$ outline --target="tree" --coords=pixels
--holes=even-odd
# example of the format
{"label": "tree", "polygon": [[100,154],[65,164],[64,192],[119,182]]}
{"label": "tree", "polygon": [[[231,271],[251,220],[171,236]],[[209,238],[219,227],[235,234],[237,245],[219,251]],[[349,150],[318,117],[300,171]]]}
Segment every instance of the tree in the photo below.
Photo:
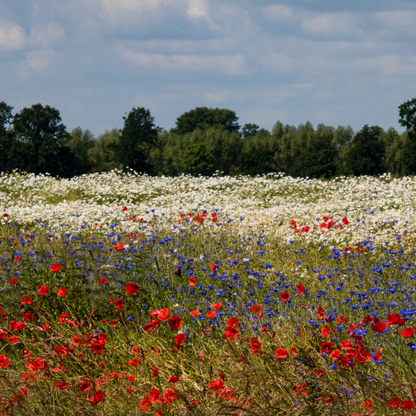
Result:
{"label": "tree", "polygon": [[74,174],[78,175],[87,173],[91,171],[92,165],[88,155],[89,150],[95,146],[95,140],[93,134],[88,130],[84,131],[79,127],[73,129],[70,135],[70,138],[68,142],[68,146],[74,154],[76,159],[76,166]]}
{"label": "tree", "polygon": [[212,155],[208,151],[204,143],[197,142],[188,146],[185,151],[183,157],[183,165],[186,173],[189,173],[196,177],[199,174],[207,176],[213,173],[213,167],[214,159]]}
{"label": "tree", "polygon": [[355,136],[347,151],[345,170],[346,168],[347,172],[356,175],[376,175],[384,172],[384,168],[385,144],[382,138],[383,130],[377,126],[371,126],[365,125]]}
{"label": "tree", "polygon": [[96,172],[107,172],[116,168],[120,168],[118,161],[119,146],[121,134],[117,128],[110,131],[107,131],[103,134],[99,136],[95,142],[94,146],[89,149],[88,154],[88,159],[91,164],[91,171]]}
{"label": "tree", "polygon": [[12,107],[8,105],[3,101],[1,101],[0,104],[0,136],[4,134],[7,130],[8,126],[10,126],[13,117],[12,113],[13,107]]}
{"label": "tree", "polygon": [[242,136],[243,138],[247,138],[248,137],[256,134],[259,129],[259,126],[255,124],[248,123],[243,126],[241,130]]}
{"label": "tree", "polygon": [[404,103],[399,106],[399,113],[400,117],[399,121],[401,125],[407,127],[408,139],[404,145],[403,150],[403,168],[404,174],[408,175],[412,175],[416,174],[416,98],[415,98]]}
{"label": "tree", "polygon": [[24,164],[23,169],[36,174],[49,172],[52,175],[56,175],[68,177],[72,175],[75,161],[74,156],[67,144],[70,137],[62,121],[58,110],[47,105],[36,104],[31,107],[22,109],[20,113],[16,114],[13,119],[13,128],[24,156]]}
{"label": "tree", "polygon": [[399,113],[400,117],[399,122],[402,126],[404,126],[409,130],[416,132],[416,98],[412,98],[414,99],[408,101],[404,103],[399,106]]}
{"label": "tree", "polygon": [[178,117],[176,121],[176,127],[171,130],[174,133],[181,135],[192,132],[198,128],[202,130],[219,125],[223,127],[230,132],[237,132],[240,127],[237,123],[238,119],[235,112],[227,109],[200,107],[198,107],[185,113]]}
{"label": "tree", "polygon": [[158,134],[161,129],[155,126],[154,119],[151,115],[150,110],[142,107],[132,108],[127,117],[123,117],[124,121],[124,127],[121,131],[121,134],[118,151],[118,157],[121,164],[125,167],[129,167],[139,172],[149,173],[153,173],[153,168],[150,159],[150,155],[154,146],[155,146]]}
{"label": "tree", "polygon": [[317,178],[323,177],[328,178],[334,176],[336,169],[336,160],[337,150],[336,145],[334,142],[334,132],[333,128],[320,124],[311,139],[308,143],[304,151],[301,155],[302,165],[300,169],[300,176],[304,177]]}
{"label": "tree", "polygon": [[13,117],[12,112],[13,108],[2,101],[0,104],[0,172],[10,170],[14,168],[11,163],[12,153],[15,149],[14,143],[15,139],[14,132],[10,131],[9,129]]}

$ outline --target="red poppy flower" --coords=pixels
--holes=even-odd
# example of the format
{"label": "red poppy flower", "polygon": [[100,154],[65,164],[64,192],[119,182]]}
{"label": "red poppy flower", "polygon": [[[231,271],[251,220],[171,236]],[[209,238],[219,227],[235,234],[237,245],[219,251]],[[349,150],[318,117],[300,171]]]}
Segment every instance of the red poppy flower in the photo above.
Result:
{"label": "red poppy flower", "polygon": [[261,306],[251,306],[251,309],[252,311],[257,313],[258,312],[261,310]]}
{"label": "red poppy flower", "polygon": [[189,285],[192,287],[196,285],[196,281],[195,277],[190,277],[189,281]]}
{"label": "red poppy flower", "polygon": [[230,327],[235,327],[233,326],[241,327],[241,326],[237,318],[233,317],[234,318],[230,318],[227,322],[227,326]]}
{"label": "red poppy flower", "polygon": [[105,343],[102,341],[96,341],[92,344],[91,345],[91,349],[93,353],[98,354],[102,354],[104,347],[105,347]]}
{"label": "red poppy flower", "polygon": [[206,317],[210,319],[212,319],[216,316],[216,312],[214,311],[209,311],[208,313],[207,311]]}
{"label": "red poppy flower", "polygon": [[179,317],[175,315],[174,315],[169,319],[168,323],[171,329],[173,330],[177,330],[181,327],[182,323],[182,319]]}
{"label": "red poppy flower", "polygon": [[166,321],[169,317],[169,310],[168,308],[164,308],[160,310],[158,315],[157,318],[162,321]]}
{"label": "red poppy flower", "polygon": [[11,359],[7,358],[3,353],[1,356],[0,354],[0,368],[8,368],[10,360]]}
{"label": "red poppy flower", "polygon": [[412,328],[408,328],[404,329],[400,332],[403,337],[405,338],[409,338],[413,336],[415,332],[415,328],[411,327]]}
{"label": "red poppy flower", "polygon": [[193,317],[197,317],[200,313],[200,311],[196,310],[194,310],[190,312],[190,315]]}
{"label": "red poppy flower", "polygon": [[101,284],[108,284],[108,281],[104,278],[101,279],[100,278],[98,283]]}
{"label": "red poppy flower", "polygon": [[217,265],[213,263],[211,263],[211,266],[210,264],[212,272],[215,272],[217,267]]}
{"label": "red poppy flower", "polygon": [[175,342],[177,346],[181,346],[184,343],[185,339],[185,335],[183,334],[178,334],[175,338]]}
{"label": "red poppy flower", "polygon": [[[176,391],[172,388],[168,388],[167,392],[165,392],[163,396],[164,402],[166,404],[171,404],[175,401],[179,400],[179,397]],[[158,414],[162,415],[161,413]],[[156,414],[154,415],[156,416]]]}
{"label": "red poppy flower", "polygon": [[290,225],[291,225],[292,228],[295,228],[296,226],[296,221],[294,220],[292,220]]}
{"label": "red poppy flower", "polygon": [[280,359],[287,358],[288,356],[288,352],[283,348],[278,348],[275,353],[275,357]]}
{"label": "red poppy flower", "polygon": [[62,269],[62,265],[61,267],[58,263],[55,263],[50,266],[49,270],[54,273]]}
{"label": "red poppy flower", "polygon": [[224,389],[224,387],[223,383],[221,379],[217,380],[215,380],[210,383],[208,387],[209,389],[214,390],[220,391]]}
{"label": "red poppy flower", "polygon": [[288,293],[289,292],[283,292],[282,294],[281,292],[280,299],[284,302],[285,302],[289,301],[290,297]]}
{"label": "red poppy flower", "polygon": [[130,367],[135,366],[136,366],[140,363],[140,359],[137,358],[133,360],[128,362],[128,364]]}
{"label": "red poppy flower", "polygon": [[60,295],[61,297],[66,296],[67,292],[67,289],[65,287],[61,287],[61,289],[60,287],[57,293],[59,297]]}
{"label": "red poppy flower", "polygon": [[179,376],[172,376],[168,379],[168,383],[175,383],[179,380]]}
{"label": "red poppy flower", "polygon": [[104,401],[106,396],[105,397],[105,393],[101,390],[98,390],[94,396],[94,393],[91,397],[91,403],[94,407],[95,406],[102,401]]}
{"label": "red poppy flower", "polygon": [[180,277],[181,277],[182,272],[181,270],[181,266],[177,266],[174,271],[174,274]]}
{"label": "red poppy flower", "polygon": [[146,411],[150,408],[151,404],[152,403],[148,397],[144,397],[139,403],[139,409],[142,410]]}
{"label": "red poppy flower", "polygon": [[128,209],[125,205],[122,210],[123,211],[127,211]]}
{"label": "red poppy flower", "polygon": [[379,321],[372,325],[371,328],[374,331],[379,332],[383,332],[388,326],[389,325],[385,322],[383,322]]}
{"label": "red poppy flower", "polygon": [[402,407],[404,411],[410,411],[415,405],[416,404],[412,401],[407,400],[403,401],[402,402]]}
{"label": "red poppy flower", "polygon": [[127,293],[132,296],[140,290],[140,286],[139,286],[135,283],[128,283],[125,288]]}
{"label": "red poppy flower", "polygon": [[11,279],[10,279],[9,283],[12,284],[19,284],[19,281],[15,278]]}
{"label": "red poppy flower", "polygon": [[305,289],[303,285],[301,284],[300,283],[297,287],[297,292],[300,296],[301,295],[304,293]]}
{"label": "red poppy flower", "polygon": [[342,221],[345,225],[349,225],[349,221],[348,221],[347,217],[344,217],[342,220]]}
{"label": "red poppy flower", "polygon": [[148,396],[152,404],[153,403],[157,402],[161,403],[160,399],[161,397],[160,392],[158,389],[154,388],[152,388],[148,394]]}
{"label": "red poppy flower", "polygon": [[389,408],[393,409],[400,408],[402,404],[402,402],[400,398],[393,398],[388,401],[388,404]]}
{"label": "red poppy flower", "polygon": [[24,329],[26,326],[26,324],[21,322],[11,321],[10,322],[10,330],[17,331]]}
{"label": "red poppy flower", "polygon": [[331,331],[329,327],[326,325],[321,329],[321,333],[322,337],[325,337],[329,335]]}
{"label": "red poppy flower", "polygon": [[151,376],[152,374],[152,377],[155,377],[157,374],[159,370],[159,368],[155,366],[154,366]]}
{"label": "red poppy flower", "polygon": [[33,305],[31,304],[33,304],[30,297],[28,296],[24,297],[26,298],[21,299],[21,304]]}
{"label": "red poppy flower", "polygon": [[296,347],[292,347],[291,350],[292,355],[296,356],[298,353]]}
{"label": "red poppy flower", "polygon": [[398,314],[390,314],[388,317],[387,323],[390,325],[394,325],[398,323],[400,320],[400,315]]}
{"label": "red poppy flower", "polygon": [[54,383],[57,388],[65,390],[70,388],[71,387],[69,383],[62,382],[56,381]]}
{"label": "red poppy flower", "polygon": [[119,242],[120,243],[116,246],[114,246],[114,248],[116,251],[120,251],[124,250],[125,245],[123,243]]}
{"label": "red poppy flower", "polygon": [[362,404],[362,406],[369,409],[372,408],[372,401],[368,399],[366,399]]}
{"label": "red poppy flower", "polygon": [[326,341],[321,344],[321,352],[330,353],[333,351],[333,343],[330,341]]}
{"label": "red poppy flower", "polygon": [[68,313],[64,312],[66,313],[62,313],[59,318],[59,322],[62,324],[65,324],[67,321],[69,317]]}
{"label": "red poppy flower", "polygon": [[258,342],[258,337],[253,337],[250,341],[250,343],[251,353],[256,355],[261,350],[262,346],[262,344]]}
{"label": "red poppy flower", "polygon": [[238,333],[237,329],[233,327],[227,327],[224,334],[224,338],[227,339],[237,339]]}
{"label": "red poppy flower", "polygon": [[119,298],[115,300],[114,303],[117,309],[117,311],[122,311],[124,310],[123,301],[123,300]]}
{"label": "red poppy flower", "polygon": [[222,305],[222,303],[215,303],[213,306],[212,304],[212,308],[218,311],[219,310],[221,309]]}
{"label": "red poppy flower", "polygon": [[38,288],[37,292],[42,296],[47,296],[47,292],[49,291],[49,287],[47,286],[38,286]]}

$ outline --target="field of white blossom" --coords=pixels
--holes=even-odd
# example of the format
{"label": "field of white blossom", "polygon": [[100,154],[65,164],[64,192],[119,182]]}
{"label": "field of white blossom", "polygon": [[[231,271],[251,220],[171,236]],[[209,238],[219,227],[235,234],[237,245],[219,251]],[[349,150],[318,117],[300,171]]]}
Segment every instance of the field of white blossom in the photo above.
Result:
{"label": "field of white blossom", "polygon": [[[251,231],[288,240],[303,238],[306,244],[317,242],[336,247],[351,246],[369,238],[377,245],[394,242],[400,232],[404,246],[414,238],[416,217],[416,179],[408,177],[396,179],[387,174],[379,177],[339,177],[331,181],[287,177],[282,172],[253,177],[244,176],[234,177],[223,176],[205,177],[182,176],[178,177],[152,177],[134,172],[112,171],[108,173],[84,175],[70,179],[55,178],[50,176],[18,173],[0,175],[0,202],[6,220],[26,224],[36,221],[46,224],[54,231],[75,232],[81,228],[99,228],[106,231],[115,226],[129,232],[137,232],[140,219],[159,226],[172,228],[177,224],[180,214],[198,214],[206,210],[209,216],[217,210],[218,222],[209,226],[237,227],[240,233]],[[331,228],[321,228],[324,216],[335,223]],[[346,217],[349,222],[347,228],[341,221]]]}

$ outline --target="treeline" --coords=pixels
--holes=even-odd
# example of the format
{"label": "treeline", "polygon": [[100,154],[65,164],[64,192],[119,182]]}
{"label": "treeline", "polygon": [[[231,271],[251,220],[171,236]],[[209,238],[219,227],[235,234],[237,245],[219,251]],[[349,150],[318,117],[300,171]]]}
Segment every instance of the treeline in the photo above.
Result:
{"label": "treeline", "polygon": [[169,131],[157,127],[149,110],[142,107],[134,108],[125,116],[123,130],[114,129],[96,137],[88,130],[77,128],[68,133],[57,109],[39,104],[23,109],[17,114],[12,113],[13,108],[0,101],[0,171],[6,172],[17,169],[38,174],[47,172],[54,176],[70,177],[86,173],[110,171],[115,168],[122,169],[128,167],[142,173],[175,176],[183,173],[209,175],[217,171],[227,175],[253,175],[271,172],[282,172],[295,177],[328,178],[340,175],[375,175],[389,172],[398,176],[416,174],[416,98],[399,105],[399,122],[406,127],[406,132],[400,134],[393,128],[384,131],[381,127],[366,125],[357,133],[349,126],[332,127],[321,124],[315,128],[308,122],[297,127],[277,122],[271,132],[254,124],[238,125],[238,118],[233,110],[202,107],[183,113],[176,121],[176,126]]}

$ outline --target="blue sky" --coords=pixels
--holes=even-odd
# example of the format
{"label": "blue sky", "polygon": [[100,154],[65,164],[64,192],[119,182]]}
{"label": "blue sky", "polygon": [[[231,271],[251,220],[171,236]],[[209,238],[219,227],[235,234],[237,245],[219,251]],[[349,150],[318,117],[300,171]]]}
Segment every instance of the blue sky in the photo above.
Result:
{"label": "blue sky", "polygon": [[350,125],[357,131],[365,124],[402,129],[398,123],[398,105],[416,96],[416,0],[382,0],[295,0],[278,2],[266,0],[19,0],[0,2],[0,100],[14,107],[15,112],[39,102],[59,109],[64,123],[69,130],[78,126],[97,135],[106,130],[123,126],[122,116],[133,107],[148,107],[155,118],[155,124],[169,130],[179,115],[198,106],[229,108],[237,113],[240,124],[255,123],[270,130],[276,121],[296,125],[309,121],[313,124]]}

